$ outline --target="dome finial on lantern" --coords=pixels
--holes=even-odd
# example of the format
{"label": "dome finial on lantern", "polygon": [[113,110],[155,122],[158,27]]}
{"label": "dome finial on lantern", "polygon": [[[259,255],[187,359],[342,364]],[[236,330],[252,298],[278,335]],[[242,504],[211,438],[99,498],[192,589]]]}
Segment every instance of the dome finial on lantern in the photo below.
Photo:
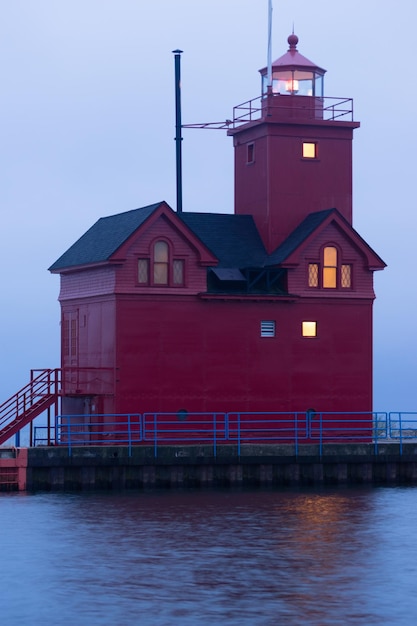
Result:
{"label": "dome finial on lantern", "polygon": [[296,50],[297,48],[296,49],[299,40],[297,36],[295,35],[294,30],[294,26],[293,29],[292,34],[289,35],[287,40],[289,45],[289,50]]}

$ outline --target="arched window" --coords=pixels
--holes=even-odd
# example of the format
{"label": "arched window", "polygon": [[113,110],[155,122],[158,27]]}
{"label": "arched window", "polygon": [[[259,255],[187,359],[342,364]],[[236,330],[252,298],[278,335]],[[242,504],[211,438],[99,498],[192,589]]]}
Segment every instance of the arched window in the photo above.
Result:
{"label": "arched window", "polygon": [[337,261],[338,263],[337,254],[337,249],[332,246],[325,246],[323,254],[323,271],[322,284],[324,288],[337,288]]}
{"label": "arched window", "polygon": [[164,241],[157,241],[154,246],[153,278],[153,283],[159,285],[167,285],[169,277],[169,249],[168,244]]}
{"label": "arched window", "polygon": [[185,287],[185,259],[176,257],[174,255],[170,244],[164,240],[157,240],[151,246],[148,257],[143,256],[137,259],[137,282],[138,286],[150,286]]}
{"label": "arched window", "polygon": [[348,263],[341,263],[340,254],[335,246],[325,246],[322,252],[321,263],[314,262],[308,263],[308,274],[307,278],[309,287],[311,288],[352,289],[352,264]]}

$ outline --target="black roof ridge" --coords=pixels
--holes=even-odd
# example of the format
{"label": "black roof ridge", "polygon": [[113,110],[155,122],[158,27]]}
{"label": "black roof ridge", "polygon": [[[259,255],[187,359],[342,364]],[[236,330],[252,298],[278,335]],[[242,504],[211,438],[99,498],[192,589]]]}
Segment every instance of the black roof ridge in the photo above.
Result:
{"label": "black roof ridge", "polygon": [[311,213],[305,217],[291,233],[287,237],[268,257],[265,265],[276,265],[281,263],[305,241],[325,220],[331,213],[335,212],[342,217],[338,210],[335,208],[330,208]]}
{"label": "black roof ridge", "polygon": [[[117,250],[146,220],[164,201],[139,208],[108,216],[101,217],[58,258],[48,269],[53,272],[59,270],[102,262],[108,260]],[[142,214],[140,219],[133,219],[135,215]]]}
{"label": "black roof ridge", "polygon": [[96,223],[99,221],[122,216],[133,213],[138,212],[152,208],[155,209],[164,203],[167,204],[163,199],[162,201],[150,204],[143,207],[138,207],[134,209],[128,209],[130,210],[120,212],[115,214],[103,216],[99,218],[98,219]]}
{"label": "black roof ridge", "polygon": [[253,216],[248,214],[238,214],[227,212],[214,212],[202,211],[204,212],[196,211],[182,211],[181,213],[177,213],[180,217],[183,215],[200,215],[217,217],[218,216],[229,216],[235,218],[253,218]]}
{"label": "black roof ridge", "polygon": [[99,218],[71,247],[48,268],[51,272],[106,262],[152,214],[157,208],[164,204],[175,214],[218,260],[217,267],[246,269],[247,268],[266,268],[281,263],[334,211],[342,218],[338,210],[334,208],[317,211],[306,216],[285,240],[269,255],[266,250],[253,216],[249,214],[238,215],[234,213],[214,213],[194,211],[174,212],[164,200],[146,206]]}

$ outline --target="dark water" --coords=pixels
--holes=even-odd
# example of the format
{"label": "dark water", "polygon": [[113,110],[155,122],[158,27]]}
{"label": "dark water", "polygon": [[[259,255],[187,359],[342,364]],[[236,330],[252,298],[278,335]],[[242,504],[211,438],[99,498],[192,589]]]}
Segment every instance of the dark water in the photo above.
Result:
{"label": "dark water", "polygon": [[417,623],[417,488],[369,488],[358,490],[239,492],[188,492],[78,495],[70,494],[0,494],[1,554],[0,583],[0,619],[2,625],[117,625],[149,624],[158,626],[208,624],[245,625],[300,625],[385,624],[410,626]]}

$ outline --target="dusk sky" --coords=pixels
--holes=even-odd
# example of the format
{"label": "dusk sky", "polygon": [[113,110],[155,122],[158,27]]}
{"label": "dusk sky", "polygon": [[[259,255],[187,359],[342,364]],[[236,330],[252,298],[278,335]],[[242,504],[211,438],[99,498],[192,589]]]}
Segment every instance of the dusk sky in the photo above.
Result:
{"label": "dusk sky", "polygon": [[[46,269],[99,218],[165,200],[175,209],[175,170],[174,49],[182,48],[182,89],[183,123],[220,121],[232,117],[233,106],[260,95],[259,69],[267,64],[267,0],[2,0],[0,34],[1,93],[0,194],[2,216],[0,342],[1,357],[0,404],[29,381],[30,368],[59,367],[59,278]],[[411,259],[416,257],[416,107],[415,0],[351,0],[346,4],[329,0],[274,0],[272,58],[277,58],[287,50],[287,37],[293,29],[299,38],[298,51],[326,70],[325,95],[354,98],[354,118],[362,123],[354,138],[354,227],[389,266],[375,275],[374,338],[374,410],[417,410],[417,344],[414,319],[417,309],[416,276]],[[183,155],[184,211],[233,212],[233,143],[223,130],[184,130]]]}

